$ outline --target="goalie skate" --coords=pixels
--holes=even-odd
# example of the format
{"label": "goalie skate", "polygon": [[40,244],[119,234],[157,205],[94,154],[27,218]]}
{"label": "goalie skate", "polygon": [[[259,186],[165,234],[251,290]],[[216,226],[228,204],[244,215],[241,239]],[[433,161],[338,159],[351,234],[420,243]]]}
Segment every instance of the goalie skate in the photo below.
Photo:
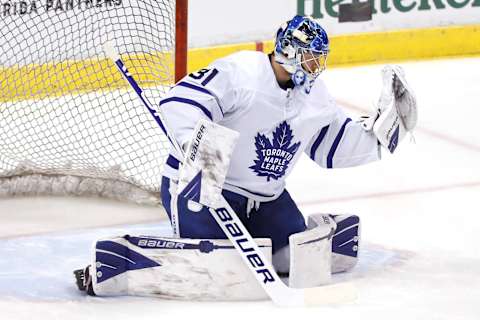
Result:
{"label": "goalie skate", "polygon": [[95,294],[93,290],[92,283],[92,279],[90,273],[90,265],[82,269],[74,270],[73,272],[76,280],[76,284],[78,288],[80,291],[84,291],[89,295],[94,296]]}

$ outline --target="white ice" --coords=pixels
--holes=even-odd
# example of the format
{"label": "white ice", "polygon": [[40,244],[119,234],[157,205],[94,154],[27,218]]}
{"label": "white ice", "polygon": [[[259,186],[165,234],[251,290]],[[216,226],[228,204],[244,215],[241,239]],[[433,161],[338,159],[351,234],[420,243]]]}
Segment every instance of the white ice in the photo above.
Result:
{"label": "white ice", "polygon": [[[150,298],[95,298],[82,296],[75,288],[71,271],[84,265],[88,260],[92,242],[99,237],[128,233],[165,234],[169,232],[165,216],[159,209],[120,204],[96,199],[28,198],[0,200],[0,319],[164,319],[168,317],[186,319],[206,318],[211,319],[243,318],[296,319],[457,319],[480,319],[480,251],[477,241],[480,230],[480,132],[478,125],[480,114],[480,58],[457,59],[402,63],[411,86],[416,90],[419,106],[419,126],[414,134],[415,144],[408,138],[399,146],[394,156],[383,152],[383,161],[361,167],[338,170],[319,169],[308,159],[302,159],[288,182],[288,189],[306,215],[319,212],[359,214],[362,219],[362,240],[359,263],[353,272],[336,277],[336,281],[352,281],[359,289],[359,297],[354,303],[307,309],[284,309],[275,307],[271,302],[234,303],[169,301]],[[381,65],[327,70],[323,77],[332,93],[352,116],[367,112],[379,93]]]}

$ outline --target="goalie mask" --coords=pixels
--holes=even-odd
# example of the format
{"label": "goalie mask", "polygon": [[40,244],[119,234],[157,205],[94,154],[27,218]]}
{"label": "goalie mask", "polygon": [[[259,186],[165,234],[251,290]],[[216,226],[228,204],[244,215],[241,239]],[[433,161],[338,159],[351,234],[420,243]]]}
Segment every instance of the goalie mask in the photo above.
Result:
{"label": "goalie mask", "polygon": [[305,91],[309,93],[314,81],[326,67],[326,62],[329,49],[329,42],[328,37],[325,31],[318,23],[307,17],[297,15],[291,20],[283,24],[277,31],[275,45],[275,61],[282,65],[285,70],[292,75],[292,80],[296,86],[305,86]]}

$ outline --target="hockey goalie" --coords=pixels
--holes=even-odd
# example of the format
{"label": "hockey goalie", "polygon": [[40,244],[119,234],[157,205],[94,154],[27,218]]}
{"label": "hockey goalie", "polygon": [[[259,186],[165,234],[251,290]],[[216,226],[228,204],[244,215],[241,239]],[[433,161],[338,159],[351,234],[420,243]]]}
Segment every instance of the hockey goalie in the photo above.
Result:
{"label": "hockey goalie", "polygon": [[[412,131],[417,123],[416,100],[405,79],[403,70],[397,66],[386,66],[382,71],[383,88],[373,114],[354,122],[335,103],[319,75],[325,70],[329,51],[329,42],[326,32],[315,20],[296,15],[277,30],[273,53],[242,51],[217,60],[206,68],[190,74],[177,83],[161,101],[159,107],[180,150],[174,147],[166,162],[161,190],[161,198],[172,225],[174,237],[119,236],[96,241],[89,267],[75,271],[78,288],[92,295],[106,296],[125,295],[155,296],[178,299],[213,300],[254,300],[267,298],[262,282],[273,281],[268,268],[254,270],[264,278],[256,278],[239,256],[239,250],[247,254],[251,248],[240,240],[230,241],[240,230],[233,227],[222,228],[212,211],[223,200],[233,210],[269,262],[273,264],[276,274],[287,276],[290,288],[305,288],[329,284],[332,273],[346,272],[356,265],[360,243],[360,217],[352,215],[316,214],[306,220],[285,187],[285,180],[304,152],[321,167],[330,169],[356,166],[379,160],[382,146],[392,154],[407,132]],[[250,266],[263,266],[258,255],[246,255]]]}

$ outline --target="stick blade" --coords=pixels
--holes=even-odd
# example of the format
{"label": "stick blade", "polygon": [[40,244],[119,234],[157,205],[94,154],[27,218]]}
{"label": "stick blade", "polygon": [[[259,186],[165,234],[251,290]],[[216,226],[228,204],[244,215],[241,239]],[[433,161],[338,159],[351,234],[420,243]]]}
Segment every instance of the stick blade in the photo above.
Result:
{"label": "stick blade", "polygon": [[357,292],[357,288],[350,282],[344,282],[346,283],[341,283],[317,287],[304,289],[304,298],[305,306],[319,306],[326,305],[341,304],[355,301],[358,295]]}

